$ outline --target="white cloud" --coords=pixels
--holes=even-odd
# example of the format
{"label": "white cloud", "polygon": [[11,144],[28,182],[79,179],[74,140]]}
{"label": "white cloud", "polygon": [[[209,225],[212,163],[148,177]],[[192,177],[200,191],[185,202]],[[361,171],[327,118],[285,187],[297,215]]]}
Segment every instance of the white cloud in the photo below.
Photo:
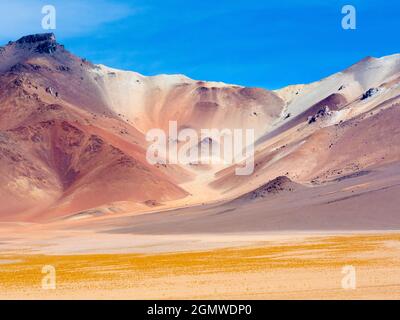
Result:
{"label": "white cloud", "polygon": [[57,14],[57,28],[54,33],[62,37],[69,37],[91,33],[96,31],[101,25],[122,19],[135,14],[138,10],[131,5],[116,2],[112,0],[49,0],[45,1],[39,0],[20,0],[6,1],[0,0],[0,12],[1,16],[0,23],[0,41],[3,42],[10,40],[15,40],[24,35],[35,33],[46,32],[41,26],[41,22],[44,15],[41,13],[43,5],[51,5],[55,6]]}

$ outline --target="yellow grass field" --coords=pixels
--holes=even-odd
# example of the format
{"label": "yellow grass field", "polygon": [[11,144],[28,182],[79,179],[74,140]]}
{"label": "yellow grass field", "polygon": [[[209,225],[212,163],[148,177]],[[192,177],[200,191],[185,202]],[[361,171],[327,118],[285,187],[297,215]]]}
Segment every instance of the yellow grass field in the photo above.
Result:
{"label": "yellow grass field", "polygon": [[[23,298],[28,299],[79,299],[83,298],[92,299],[278,299],[282,298],[299,299],[333,299],[340,298],[351,299],[380,298],[391,299],[400,298],[400,234],[374,234],[351,236],[333,236],[309,239],[299,243],[262,245],[252,247],[220,249],[202,252],[147,254],[61,255],[0,254],[0,298],[5,299]],[[54,266],[56,270],[56,285],[56,290],[42,289],[42,268],[46,265]],[[342,289],[342,268],[347,265],[355,267],[357,289]]]}

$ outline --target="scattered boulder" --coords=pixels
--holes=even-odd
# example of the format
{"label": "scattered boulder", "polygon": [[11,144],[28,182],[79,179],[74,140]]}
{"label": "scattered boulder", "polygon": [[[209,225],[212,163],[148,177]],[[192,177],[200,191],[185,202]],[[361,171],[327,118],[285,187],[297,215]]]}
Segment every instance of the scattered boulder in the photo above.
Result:
{"label": "scattered boulder", "polygon": [[47,87],[46,90],[46,92],[55,97],[58,97],[58,92],[52,87]]}
{"label": "scattered boulder", "polygon": [[317,121],[318,119],[331,115],[332,113],[327,105],[319,110],[318,111],[315,115],[311,116],[309,116],[307,120],[309,125]]}
{"label": "scattered boulder", "polygon": [[147,200],[143,203],[147,206],[150,207],[154,207],[161,206],[162,204],[156,200]]}
{"label": "scattered boulder", "polygon": [[364,100],[369,98],[376,94],[379,90],[376,88],[371,88],[369,89],[362,95],[361,100]]}
{"label": "scattered boulder", "polygon": [[19,78],[15,80],[14,81],[14,85],[17,87],[21,87],[23,84],[23,80]]}
{"label": "scattered boulder", "polygon": [[70,67],[62,65],[58,66],[55,68],[59,71],[64,72],[69,72],[71,70]]}

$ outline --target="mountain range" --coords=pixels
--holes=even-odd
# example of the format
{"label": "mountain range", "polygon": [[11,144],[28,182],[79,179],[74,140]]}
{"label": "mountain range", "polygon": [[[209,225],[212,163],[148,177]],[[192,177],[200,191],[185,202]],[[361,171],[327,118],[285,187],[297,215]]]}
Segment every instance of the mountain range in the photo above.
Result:
{"label": "mountain range", "polygon": [[[342,71],[310,84],[297,84],[274,91],[215,82],[194,80],[182,75],[144,76],[135,72],[118,70],[95,64],[74,55],[57,42],[54,34],[38,34],[23,37],[0,48],[0,202],[0,221],[44,222],[82,219],[91,221],[97,217],[116,217],[116,226],[123,228],[130,224],[128,215],[144,214],[137,232],[145,232],[147,226],[154,232],[169,232],[180,223],[188,230],[205,232],[210,229],[237,231],[242,229],[261,230],[324,228],[397,228],[400,224],[395,201],[400,181],[400,54],[378,58],[368,57]],[[235,175],[235,165],[149,164],[146,158],[146,132],[156,127],[168,131],[169,121],[177,121],[179,128],[255,129],[255,170],[250,176]],[[174,210],[192,211],[181,219]],[[342,213],[352,213],[343,220]],[[377,205],[383,210],[378,216]]]}

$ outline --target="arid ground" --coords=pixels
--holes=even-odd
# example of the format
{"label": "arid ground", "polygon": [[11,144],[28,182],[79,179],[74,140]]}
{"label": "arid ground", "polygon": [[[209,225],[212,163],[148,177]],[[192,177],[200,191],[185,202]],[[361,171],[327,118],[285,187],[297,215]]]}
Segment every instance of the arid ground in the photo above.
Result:
{"label": "arid ground", "polygon": [[[253,299],[400,299],[400,234],[396,233],[375,234],[369,233],[356,235],[326,236],[319,235],[311,236],[298,235],[279,240],[261,241],[252,246],[179,253],[46,255],[32,253],[4,254],[0,256],[1,266],[0,279],[1,285],[0,298],[83,299]],[[41,288],[42,275],[41,270],[44,265],[53,265],[57,271],[57,286],[55,290],[46,290]],[[354,266],[356,273],[356,289],[342,289],[343,269],[347,265]]]}
{"label": "arid ground", "polygon": [[[393,230],[400,225],[396,214],[399,201],[396,197],[398,185],[397,166],[389,166],[384,169],[343,180],[330,186],[316,187],[307,200],[307,190],[300,189],[287,194],[277,194],[266,199],[250,200],[246,197],[230,202],[196,208],[186,208],[158,213],[148,213],[140,215],[104,217],[46,224],[2,223],[0,227],[3,235],[0,239],[0,268],[1,298],[79,299],[83,298],[104,299],[303,299],[399,299],[400,285],[400,233]],[[48,264],[56,269],[56,290],[42,289],[43,269]],[[355,267],[355,289],[342,288],[342,284],[345,274],[341,271],[347,266]],[[247,224],[241,216],[253,216]],[[347,224],[343,225],[343,215],[347,216]],[[236,201],[245,202],[245,206],[238,205]],[[323,215],[324,219],[314,218]]]}

